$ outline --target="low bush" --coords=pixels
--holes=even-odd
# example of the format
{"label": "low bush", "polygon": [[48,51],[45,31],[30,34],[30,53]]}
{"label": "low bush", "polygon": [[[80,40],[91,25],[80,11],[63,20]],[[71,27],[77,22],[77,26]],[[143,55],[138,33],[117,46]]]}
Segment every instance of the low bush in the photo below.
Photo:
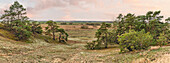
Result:
{"label": "low bush", "polygon": [[139,50],[144,49],[148,49],[148,48],[152,42],[153,38],[150,34],[151,33],[145,33],[145,30],[140,31],[138,32],[133,30],[129,30],[129,32],[127,32],[119,36],[118,35],[119,46],[120,44],[120,48],[121,52],[120,50],[121,53],[129,51]]}
{"label": "low bush", "polygon": [[167,38],[165,36],[164,32],[159,35],[161,36],[158,36],[157,42],[161,48],[162,45],[166,45],[167,43]]}
{"label": "low bush", "polygon": [[64,23],[60,23],[60,25],[67,25],[67,23],[63,22]]}
{"label": "low bush", "polygon": [[100,44],[99,43],[101,42],[94,41],[90,43],[87,43],[87,45],[85,45],[86,48],[90,50],[101,49]]}
{"label": "low bush", "polygon": [[30,36],[31,38],[32,32],[22,27],[20,27],[14,26],[13,28],[15,36],[19,39],[17,40],[27,40]]}
{"label": "low bush", "polygon": [[69,25],[73,25],[72,21],[70,24],[69,22]]}
{"label": "low bush", "polygon": [[81,25],[81,29],[88,29],[88,26],[83,25],[82,27]]}

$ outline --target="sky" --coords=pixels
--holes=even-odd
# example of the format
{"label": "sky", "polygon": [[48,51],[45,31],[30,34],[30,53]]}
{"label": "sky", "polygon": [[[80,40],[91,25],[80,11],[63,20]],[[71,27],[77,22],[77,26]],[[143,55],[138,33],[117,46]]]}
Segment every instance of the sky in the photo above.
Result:
{"label": "sky", "polygon": [[169,15],[170,17],[170,7],[169,9],[170,4],[170,0],[0,0],[0,16],[4,13],[3,11],[9,8],[10,5],[13,4],[14,1],[19,1],[19,3],[23,5],[27,10],[27,16],[32,20],[59,20],[68,21],[77,20],[86,21],[113,21],[120,13],[125,15],[125,14],[129,13],[133,13],[137,15],[143,15],[147,13],[145,12],[152,11],[156,11],[161,10],[161,15],[163,15],[166,19]]}

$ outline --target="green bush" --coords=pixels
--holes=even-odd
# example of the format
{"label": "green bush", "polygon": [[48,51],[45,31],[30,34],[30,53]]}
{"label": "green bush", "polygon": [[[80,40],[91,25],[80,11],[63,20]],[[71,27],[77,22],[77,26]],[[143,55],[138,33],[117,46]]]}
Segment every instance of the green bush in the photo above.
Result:
{"label": "green bush", "polygon": [[156,39],[153,39],[150,45],[153,46],[157,46],[158,45]]}
{"label": "green bush", "polygon": [[144,49],[148,49],[148,48],[150,45],[153,39],[153,37],[149,34],[151,33],[145,33],[145,30],[140,31],[138,32],[133,30],[129,30],[129,32],[127,32],[119,36],[118,35],[118,39],[121,51],[120,52],[122,53],[127,51],[131,51]]}
{"label": "green bush", "polygon": [[15,34],[15,37],[19,39],[15,39],[18,40],[26,40],[33,35],[32,33],[34,33],[35,36],[35,33],[41,34],[43,31],[41,27],[40,23],[35,21],[31,23],[30,22],[28,19],[29,19],[26,15],[25,17],[26,13],[26,8],[22,7],[24,6],[22,5],[17,1],[15,1],[14,4],[12,4],[8,10],[4,10],[4,15],[3,13],[1,17],[0,18],[0,19],[4,20],[0,23],[0,29],[4,29],[9,31],[13,34]]}
{"label": "green bush", "polygon": [[38,26],[35,31],[36,33],[41,34],[42,34],[43,31],[41,26]]}
{"label": "green bush", "polygon": [[161,36],[158,36],[157,42],[161,48],[162,45],[166,45],[167,43],[167,38],[165,36],[164,32],[159,35]]}
{"label": "green bush", "polygon": [[32,33],[33,32],[29,31],[26,29],[22,27],[20,27],[14,26],[13,28],[15,36],[19,39],[17,40],[27,40],[30,36],[31,38]]}
{"label": "green bush", "polygon": [[99,49],[101,49],[100,44],[101,46],[100,42],[94,41],[90,43],[87,43],[87,45],[85,45],[86,48],[90,50]]}

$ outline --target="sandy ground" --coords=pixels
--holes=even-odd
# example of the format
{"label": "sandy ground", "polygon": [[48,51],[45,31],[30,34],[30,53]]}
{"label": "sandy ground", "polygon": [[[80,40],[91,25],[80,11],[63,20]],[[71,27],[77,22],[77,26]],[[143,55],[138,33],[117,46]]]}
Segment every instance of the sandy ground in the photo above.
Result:
{"label": "sandy ground", "polygon": [[170,63],[170,54],[165,54],[161,56],[161,57],[151,63]]}
{"label": "sandy ground", "polygon": [[[169,52],[164,53],[161,55],[162,56],[158,58],[154,61],[150,63],[170,63],[170,50],[169,48]],[[167,47],[168,46],[164,46],[163,48]]]}

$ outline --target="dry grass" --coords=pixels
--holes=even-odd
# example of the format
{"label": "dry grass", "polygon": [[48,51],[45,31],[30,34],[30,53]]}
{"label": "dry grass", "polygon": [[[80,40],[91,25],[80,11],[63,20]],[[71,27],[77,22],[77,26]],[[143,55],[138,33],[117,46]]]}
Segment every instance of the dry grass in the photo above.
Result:
{"label": "dry grass", "polygon": [[14,34],[8,31],[1,29],[0,30],[0,36],[11,39],[15,40],[16,39],[17,39]]}
{"label": "dry grass", "polygon": [[[95,34],[97,30],[99,27],[100,26],[87,26],[91,29],[80,29],[82,28],[80,27],[84,25],[60,25],[59,24],[60,28],[66,29],[64,30],[69,34],[69,38],[67,39],[72,40],[76,40],[77,41],[86,42],[91,41],[96,39],[95,36]],[[45,26],[46,28],[47,24],[41,24],[41,25],[43,29],[44,30],[45,30]]]}
{"label": "dry grass", "polygon": [[[65,29],[68,34],[70,35],[69,38],[73,40],[69,40],[67,45],[65,44],[54,43],[50,43],[44,40],[45,39],[49,40],[50,38],[46,36],[39,36],[31,40],[34,42],[30,43],[24,43],[20,44],[18,43],[14,43],[14,41],[9,39],[8,40],[4,38],[6,35],[7,38],[10,33],[4,30],[1,30],[0,28],[0,34],[3,34],[4,36],[4,37],[0,37],[0,62],[11,63],[34,63],[138,63],[157,62],[159,63],[163,61],[169,60],[170,47],[168,46],[158,49],[158,47],[154,47],[149,50],[137,52],[133,52],[121,54],[119,54],[119,50],[118,46],[114,47],[111,47],[107,49],[95,50],[86,50],[86,48],[84,46],[87,44],[79,41],[88,40],[84,42],[86,42],[94,39],[95,33],[98,30],[96,29],[81,29],[80,30],[79,25],[61,25],[60,27]],[[47,25],[43,25],[44,28]],[[71,27],[75,27],[75,29],[73,28]]]}

